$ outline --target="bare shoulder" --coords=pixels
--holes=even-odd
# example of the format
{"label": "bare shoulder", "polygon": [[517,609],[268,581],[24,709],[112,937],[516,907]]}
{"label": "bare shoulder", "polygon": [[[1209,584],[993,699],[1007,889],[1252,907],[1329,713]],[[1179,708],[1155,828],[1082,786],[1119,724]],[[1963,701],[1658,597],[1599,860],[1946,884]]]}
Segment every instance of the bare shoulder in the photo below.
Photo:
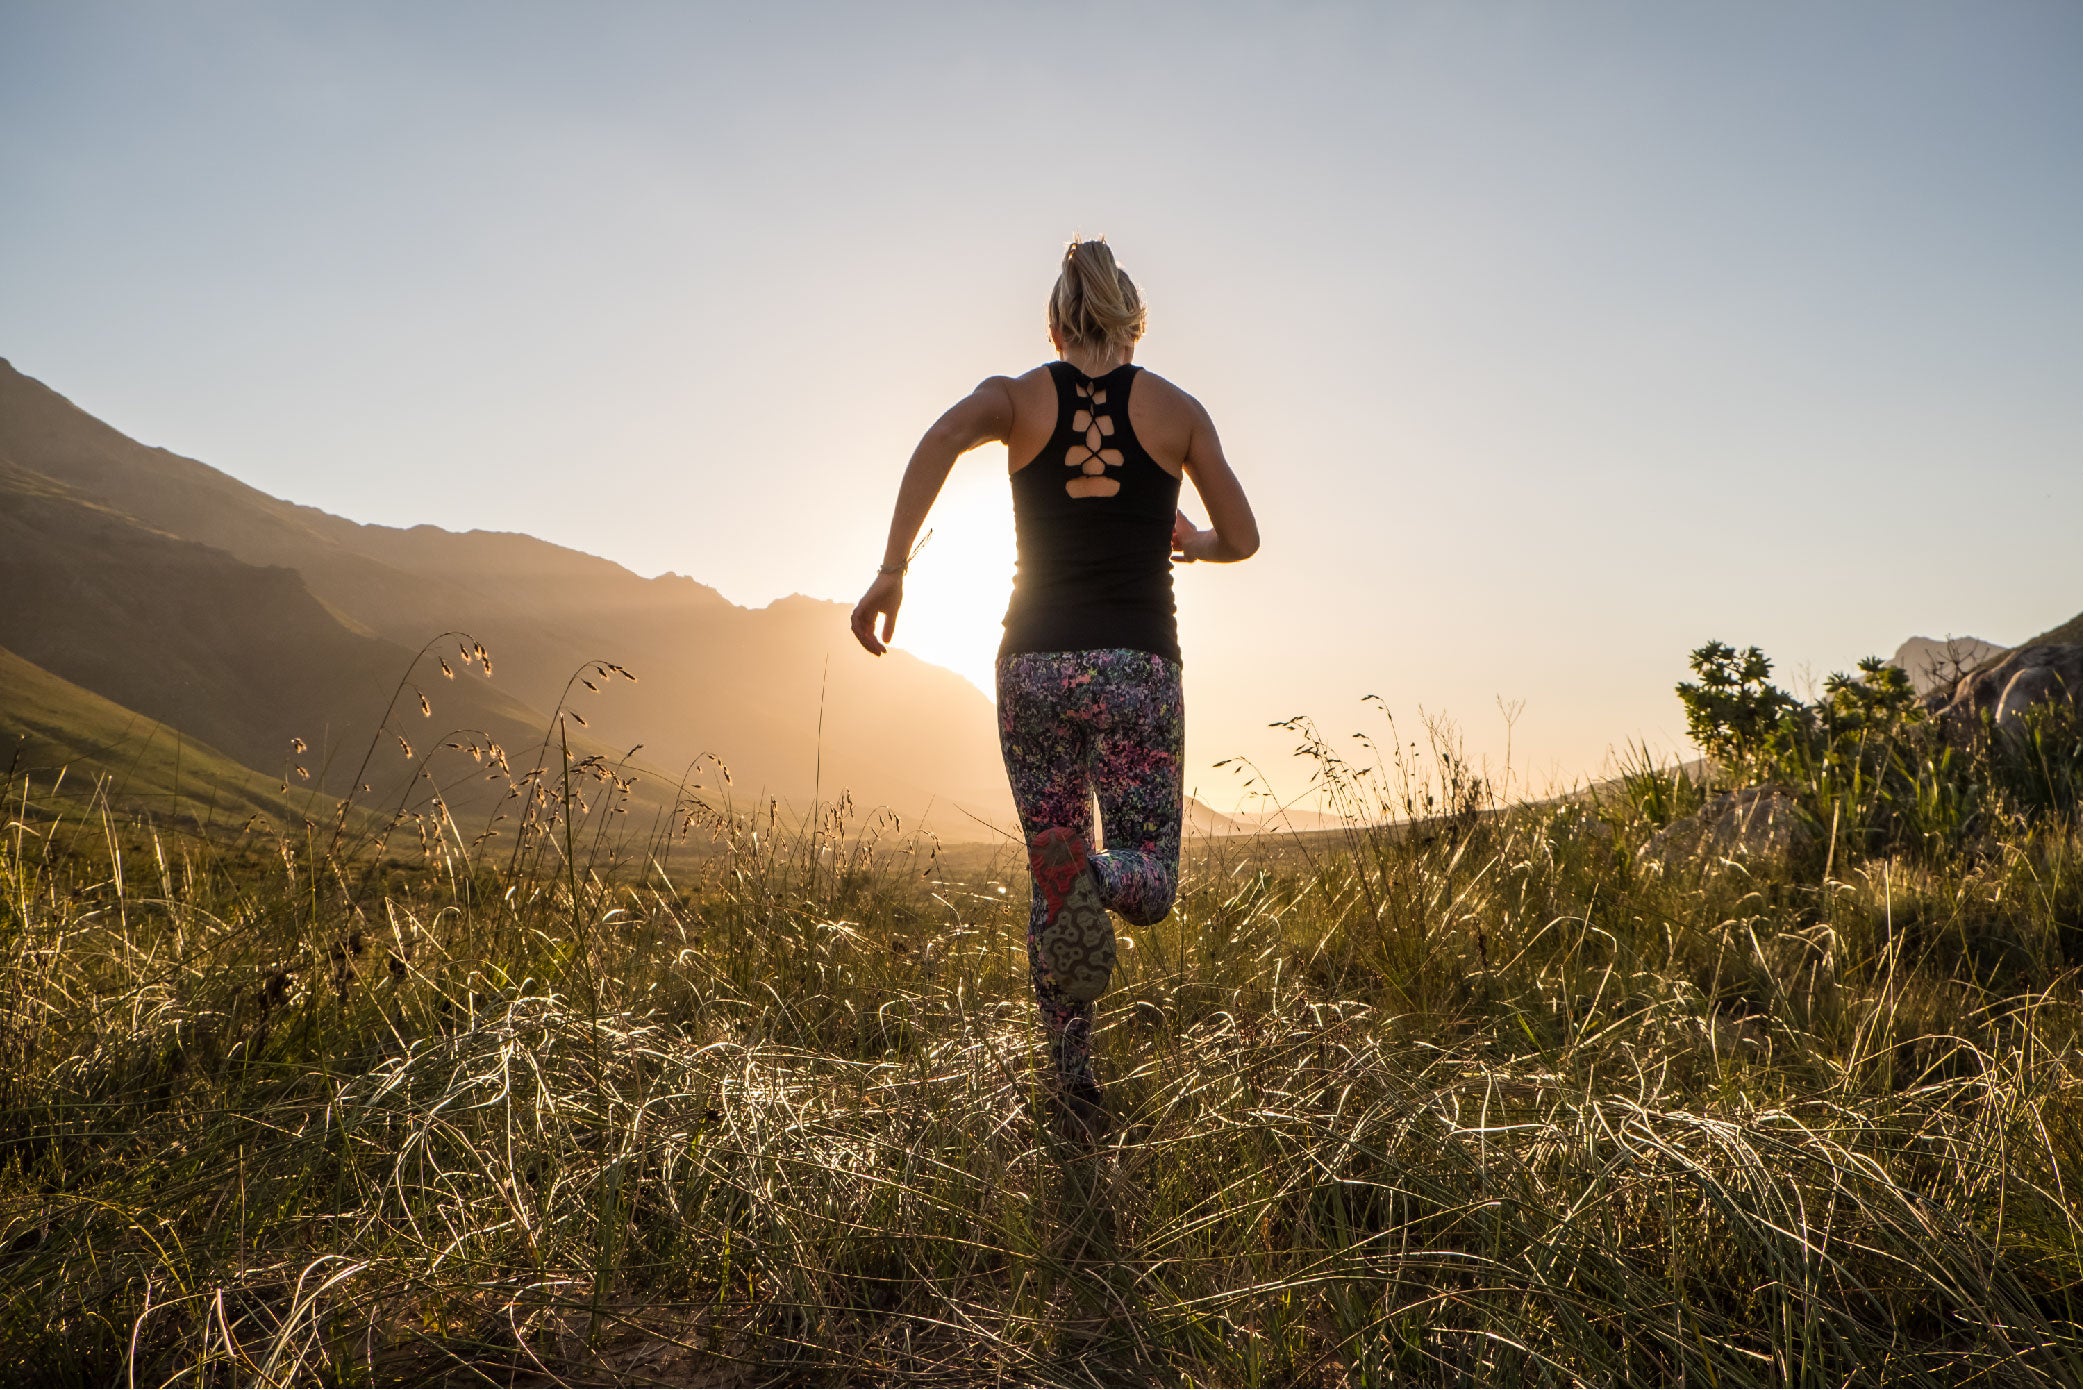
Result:
{"label": "bare shoulder", "polygon": [[965,396],[946,411],[932,428],[962,452],[988,441],[1006,441],[1019,431],[1023,416],[1034,413],[1035,405],[1031,387],[1024,376],[1019,378],[1003,375],[985,377]]}
{"label": "bare shoulder", "polygon": [[1177,475],[1185,465],[1197,435],[1208,429],[1208,414],[1197,399],[1168,379],[1146,369],[1136,375],[1129,400],[1131,420],[1140,440],[1160,465]]}
{"label": "bare shoulder", "polygon": [[1053,396],[1054,390],[1047,365],[1040,365],[1016,374],[995,377],[988,380],[1004,383],[1004,388],[1011,392],[1031,394],[1037,392],[1047,392]]}
{"label": "bare shoulder", "polygon": [[1184,424],[1193,424],[1208,420],[1208,414],[1198,399],[1170,380],[1146,368],[1137,374],[1132,397],[1132,404],[1140,415],[1146,414],[1154,420],[1176,420]]}
{"label": "bare shoulder", "polygon": [[1030,461],[1047,442],[1056,427],[1058,408],[1056,389],[1046,363],[1011,377],[993,378],[1004,384],[1004,391],[1012,409],[1012,424],[1008,434],[1009,466],[1016,471]]}

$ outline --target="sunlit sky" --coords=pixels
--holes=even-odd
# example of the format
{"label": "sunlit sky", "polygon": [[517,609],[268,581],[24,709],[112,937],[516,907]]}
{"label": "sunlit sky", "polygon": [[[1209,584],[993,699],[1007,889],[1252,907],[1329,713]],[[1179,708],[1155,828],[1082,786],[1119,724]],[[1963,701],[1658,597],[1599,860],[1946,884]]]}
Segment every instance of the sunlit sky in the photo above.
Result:
{"label": "sunlit sky", "polygon": [[[2081,607],[2079,9],[2071,3],[1017,5],[9,4],[0,17],[0,353],[114,425],[279,494],[363,521],[524,530],[652,572],[685,572],[753,606],[796,591],[852,601],[875,567],[898,473],[921,428],[976,381],[1044,358],[1043,301],[1067,237],[1105,233],[1152,305],[1140,360],[1207,404],[1262,520],[1259,558],[1180,573],[1194,785],[1220,805],[1235,791],[1214,760],[1242,754],[1293,784],[1276,718],[1311,712],[1336,736],[1368,725],[1361,696],[1455,717],[1478,756],[1504,757],[1503,701],[1522,701],[1511,756],[1535,786],[1596,772],[1626,740],[1684,746],[1672,685],[1704,639],[1761,644],[1796,688],[1916,633],[2020,641]],[[913,578],[898,644],[986,683],[1012,564],[1002,448],[960,464]]]}

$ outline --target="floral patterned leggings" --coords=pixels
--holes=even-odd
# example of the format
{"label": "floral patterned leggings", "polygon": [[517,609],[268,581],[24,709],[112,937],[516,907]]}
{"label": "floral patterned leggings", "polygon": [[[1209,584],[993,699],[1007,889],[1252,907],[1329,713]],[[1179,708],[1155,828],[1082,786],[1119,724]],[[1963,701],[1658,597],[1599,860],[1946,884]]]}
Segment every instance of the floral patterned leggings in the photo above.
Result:
{"label": "floral patterned leggings", "polygon": [[[1176,887],[1181,832],[1184,725],[1180,666],[1166,657],[1135,649],[1114,648],[1067,652],[1001,654],[996,669],[1001,748],[1024,836],[1030,843],[1046,827],[1070,827],[1092,844],[1091,803],[1098,799],[1105,850],[1090,857],[1094,876],[1106,906],[1135,926],[1157,923],[1170,911]],[[1028,943],[1031,977],[1058,1070],[1065,1082],[1091,1084],[1089,1052],[1093,1005],[1066,1000],[1041,963],[1035,936],[1047,910],[1039,886],[1032,894]]]}

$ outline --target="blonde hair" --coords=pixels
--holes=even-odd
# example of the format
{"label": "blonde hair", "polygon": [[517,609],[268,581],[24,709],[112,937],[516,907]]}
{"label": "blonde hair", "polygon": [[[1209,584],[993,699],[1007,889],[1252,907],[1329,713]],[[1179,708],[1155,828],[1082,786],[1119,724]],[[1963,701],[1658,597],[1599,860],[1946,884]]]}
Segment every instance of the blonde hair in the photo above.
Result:
{"label": "blonde hair", "polygon": [[1075,239],[1066,247],[1059,276],[1048,303],[1049,326],[1074,344],[1089,348],[1134,344],[1145,332],[1147,312],[1135,283],[1117,266],[1111,249],[1103,238],[1088,241]]}

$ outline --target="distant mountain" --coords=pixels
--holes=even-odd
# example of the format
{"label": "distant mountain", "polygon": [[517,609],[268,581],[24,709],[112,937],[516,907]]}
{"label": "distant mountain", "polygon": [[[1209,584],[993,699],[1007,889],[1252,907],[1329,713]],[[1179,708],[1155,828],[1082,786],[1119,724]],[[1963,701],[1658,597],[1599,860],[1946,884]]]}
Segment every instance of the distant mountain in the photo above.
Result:
{"label": "distant mountain", "polygon": [[[959,676],[901,653],[874,660],[852,643],[843,605],[796,596],[750,610],[683,576],[645,579],[611,562],[519,534],[366,526],[267,495],[199,462],[136,442],[0,360],[0,644],[54,675],[216,747],[249,767],[276,774],[294,736],[326,750],[311,768],[331,790],[343,790],[410,655],[439,632],[464,630],[493,653],[494,683],[459,669],[452,683],[426,667],[420,682],[437,710],[422,729],[481,728],[510,748],[533,745],[569,686],[595,748],[621,753],[636,744],[660,796],[704,753],[727,764],[741,802],[766,794],[798,803],[848,790],[860,805],[924,814],[946,838],[991,834],[974,819],[1010,824],[989,700]],[[589,659],[620,663],[640,678],[590,691],[570,678]]]}
{"label": "distant mountain", "polygon": [[1913,636],[1904,642],[1890,659],[1890,663],[1904,670],[1909,676],[1913,686],[1921,695],[1942,685],[1949,685],[1962,674],[2006,652],[2008,648],[1974,637],[1950,637],[1941,639]]}

